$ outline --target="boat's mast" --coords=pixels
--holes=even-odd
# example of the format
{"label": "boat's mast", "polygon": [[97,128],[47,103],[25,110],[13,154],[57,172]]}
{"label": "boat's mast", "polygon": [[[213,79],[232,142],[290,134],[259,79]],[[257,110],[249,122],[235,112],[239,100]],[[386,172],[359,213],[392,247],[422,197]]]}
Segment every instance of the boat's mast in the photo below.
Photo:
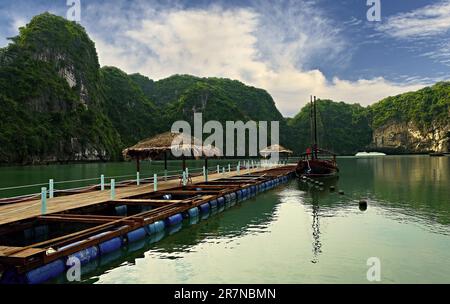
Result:
{"label": "boat's mast", "polygon": [[314,159],[314,130],[313,113],[313,97],[311,94],[310,99],[310,127],[311,145],[311,158]]}
{"label": "boat's mast", "polygon": [[313,108],[314,116],[314,152],[316,160],[317,158],[317,152],[318,154],[317,148],[318,150],[317,141],[317,126],[316,103],[316,96],[314,96]]}

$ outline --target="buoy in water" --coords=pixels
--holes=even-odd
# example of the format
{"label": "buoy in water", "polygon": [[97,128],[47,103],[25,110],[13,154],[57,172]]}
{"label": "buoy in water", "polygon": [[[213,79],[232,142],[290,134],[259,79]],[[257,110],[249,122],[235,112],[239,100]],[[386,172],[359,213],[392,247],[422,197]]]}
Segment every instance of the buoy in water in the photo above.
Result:
{"label": "buoy in water", "polygon": [[360,211],[366,211],[368,206],[367,201],[363,200],[360,200],[359,203],[359,207]]}
{"label": "buoy in water", "polygon": [[334,186],[330,186],[330,191],[333,192],[335,191],[335,187]]}
{"label": "buoy in water", "polygon": [[339,194],[342,195],[344,195],[345,194],[343,190],[339,190]]}

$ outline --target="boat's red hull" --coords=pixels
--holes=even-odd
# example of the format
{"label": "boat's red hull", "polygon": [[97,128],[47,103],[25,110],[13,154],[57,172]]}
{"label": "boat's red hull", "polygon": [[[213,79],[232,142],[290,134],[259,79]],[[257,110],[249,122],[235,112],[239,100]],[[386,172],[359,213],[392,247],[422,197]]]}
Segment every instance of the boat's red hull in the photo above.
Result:
{"label": "boat's red hull", "polygon": [[299,176],[322,177],[328,176],[332,176],[337,174],[339,170],[335,162],[330,160],[324,160],[316,159],[314,160],[300,160],[297,166],[296,171]]}

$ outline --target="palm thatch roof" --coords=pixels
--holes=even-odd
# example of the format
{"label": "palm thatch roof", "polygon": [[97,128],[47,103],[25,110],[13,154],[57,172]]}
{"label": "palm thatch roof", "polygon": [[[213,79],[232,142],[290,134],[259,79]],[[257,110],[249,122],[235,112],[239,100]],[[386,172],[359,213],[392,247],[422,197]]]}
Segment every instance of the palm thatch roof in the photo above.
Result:
{"label": "palm thatch roof", "polygon": [[276,144],[265,148],[260,151],[260,154],[265,157],[273,153],[288,154],[293,154],[293,151],[290,150],[278,144]]}
{"label": "palm thatch roof", "polygon": [[182,153],[187,156],[192,155],[197,158],[204,155],[208,157],[219,156],[221,155],[221,150],[211,145],[204,146],[200,140],[194,137],[181,133],[167,132],[141,141],[135,145],[122,151],[124,158],[138,158],[143,159],[150,158],[154,158],[168,151],[171,151],[175,153]]}

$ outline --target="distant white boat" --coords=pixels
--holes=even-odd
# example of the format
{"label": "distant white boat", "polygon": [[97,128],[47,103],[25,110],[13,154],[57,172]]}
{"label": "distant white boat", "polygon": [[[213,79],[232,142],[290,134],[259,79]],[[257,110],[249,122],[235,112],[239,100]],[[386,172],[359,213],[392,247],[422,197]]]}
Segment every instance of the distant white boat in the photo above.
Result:
{"label": "distant white boat", "polygon": [[385,153],[377,152],[359,152],[354,156],[362,158],[365,157],[375,157],[386,156],[386,154]]}

